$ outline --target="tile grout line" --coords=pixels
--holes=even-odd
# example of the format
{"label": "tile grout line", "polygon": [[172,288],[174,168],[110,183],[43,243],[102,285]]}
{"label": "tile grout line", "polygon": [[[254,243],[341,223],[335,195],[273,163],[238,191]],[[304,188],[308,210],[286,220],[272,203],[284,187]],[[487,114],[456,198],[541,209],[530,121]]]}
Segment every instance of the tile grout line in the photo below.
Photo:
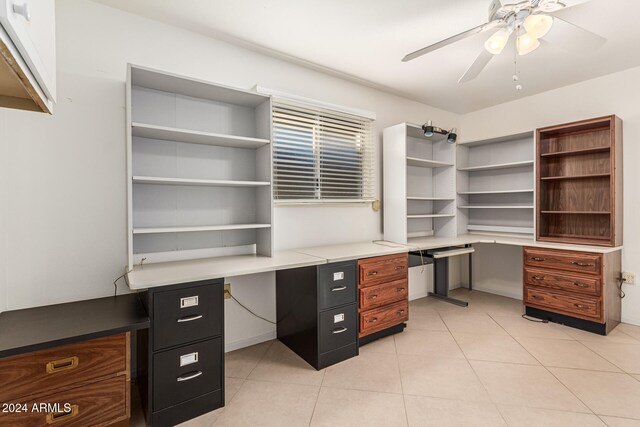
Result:
{"label": "tile grout line", "polygon": [[460,346],[455,337],[442,317],[440,316],[441,320],[447,329],[452,338],[463,355],[464,359],[467,363],[473,373],[475,377],[482,387],[494,408],[498,413],[503,421],[508,426],[507,420],[504,417],[502,413],[499,409],[496,403],[493,399],[486,386],[480,378],[478,374],[475,370],[470,361]]}
{"label": "tile grout line", "polygon": [[400,381],[403,404],[405,415],[405,421],[407,426],[409,426],[408,413],[406,402],[404,389],[404,385],[402,379],[402,373],[400,368],[400,364],[399,355],[397,351],[395,336],[396,334],[392,335],[394,347],[394,351],[396,358],[396,363]]}

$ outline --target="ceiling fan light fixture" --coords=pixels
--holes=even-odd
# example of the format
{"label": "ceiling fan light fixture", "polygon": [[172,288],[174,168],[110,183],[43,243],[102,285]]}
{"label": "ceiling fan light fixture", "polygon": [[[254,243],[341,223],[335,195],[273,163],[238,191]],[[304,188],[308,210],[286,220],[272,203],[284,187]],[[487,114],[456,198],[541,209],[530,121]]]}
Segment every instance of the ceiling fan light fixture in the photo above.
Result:
{"label": "ceiling fan light fixture", "polygon": [[538,7],[540,11],[549,13],[558,11],[566,7],[567,6],[563,3],[557,0],[546,0],[541,3]]}
{"label": "ceiling fan light fixture", "polygon": [[549,31],[553,24],[553,19],[550,15],[536,14],[534,15],[529,15],[525,20],[523,25],[527,32],[529,34],[537,39],[544,37]]}
{"label": "ceiling fan light fixture", "polygon": [[518,53],[521,56],[526,55],[532,52],[537,49],[540,45],[539,39],[535,37],[529,33],[524,33],[518,37],[517,43]]}
{"label": "ceiling fan light fixture", "polygon": [[506,45],[508,41],[511,34],[511,30],[507,28],[502,28],[496,32],[485,42],[484,46],[486,50],[490,53],[494,55],[499,55],[502,51]]}

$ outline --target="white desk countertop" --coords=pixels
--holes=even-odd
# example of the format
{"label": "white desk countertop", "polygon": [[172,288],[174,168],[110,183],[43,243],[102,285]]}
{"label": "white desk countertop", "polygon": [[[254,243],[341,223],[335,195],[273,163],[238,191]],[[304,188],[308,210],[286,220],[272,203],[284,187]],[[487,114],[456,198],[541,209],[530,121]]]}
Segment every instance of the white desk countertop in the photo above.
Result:
{"label": "white desk countertop", "polygon": [[279,270],[325,264],[328,260],[292,251],[277,251],[270,257],[254,255],[243,255],[150,264],[141,266],[136,265],[132,271],[127,274],[127,282],[130,289],[135,290],[147,289],[153,287],[170,285],[210,279],[246,275]]}
{"label": "white desk countertop", "polygon": [[139,290],[148,288],[210,279],[245,275],[365,258],[402,253],[412,251],[434,249],[443,247],[482,243],[500,244],[570,250],[599,253],[609,253],[622,250],[622,246],[616,247],[605,247],[537,242],[532,238],[479,234],[465,234],[455,237],[427,237],[410,239],[407,245],[383,241],[375,242],[362,242],[304,248],[275,252],[272,257],[253,255],[244,255],[160,263],[134,267],[127,275],[127,282],[131,290]]}
{"label": "white desk countertop", "polygon": [[362,242],[323,246],[305,248],[293,249],[293,251],[304,254],[326,259],[330,263],[365,258],[402,253],[412,250],[410,246],[392,242],[380,241],[375,242]]}

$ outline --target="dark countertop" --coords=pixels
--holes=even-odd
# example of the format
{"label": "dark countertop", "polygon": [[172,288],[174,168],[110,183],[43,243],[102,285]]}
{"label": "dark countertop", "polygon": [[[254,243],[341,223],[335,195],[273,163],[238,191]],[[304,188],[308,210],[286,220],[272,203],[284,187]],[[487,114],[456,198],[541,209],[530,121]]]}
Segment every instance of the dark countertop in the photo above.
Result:
{"label": "dark countertop", "polygon": [[149,328],[149,318],[136,294],[127,294],[114,297],[108,297],[4,312],[0,314],[0,358],[12,356],[58,346],[141,329]]}

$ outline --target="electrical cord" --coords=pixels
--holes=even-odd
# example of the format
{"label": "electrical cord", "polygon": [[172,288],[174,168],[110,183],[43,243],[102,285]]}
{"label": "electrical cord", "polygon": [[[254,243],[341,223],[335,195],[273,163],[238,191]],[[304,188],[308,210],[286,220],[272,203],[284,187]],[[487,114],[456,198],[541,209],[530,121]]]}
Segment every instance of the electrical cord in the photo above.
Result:
{"label": "electrical cord", "polygon": [[[130,269],[121,275],[116,278],[113,282],[114,288],[114,297],[118,296],[117,295],[118,287],[117,283],[120,279],[124,278],[127,274],[133,271],[133,269]],[[141,261],[139,264],[141,267],[146,259],[146,256],[144,259],[143,257]]]}
{"label": "electrical cord", "polygon": [[532,318],[526,315],[527,314],[522,314],[522,316],[521,317],[526,320],[537,323],[549,323],[549,321],[545,319],[538,319]]}
{"label": "electrical cord", "polygon": [[618,279],[619,283],[618,287],[619,293],[619,295],[621,299],[625,298],[626,294],[623,290],[622,287],[625,282],[624,278],[620,278]]}
{"label": "electrical cord", "polygon": [[229,292],[228,293],[228,294],[232,300],[233,300],[239,305],[247,311],[254,316],[267,322],[276,325],[277,323],[270,320],[255,313],[239,301]]}

